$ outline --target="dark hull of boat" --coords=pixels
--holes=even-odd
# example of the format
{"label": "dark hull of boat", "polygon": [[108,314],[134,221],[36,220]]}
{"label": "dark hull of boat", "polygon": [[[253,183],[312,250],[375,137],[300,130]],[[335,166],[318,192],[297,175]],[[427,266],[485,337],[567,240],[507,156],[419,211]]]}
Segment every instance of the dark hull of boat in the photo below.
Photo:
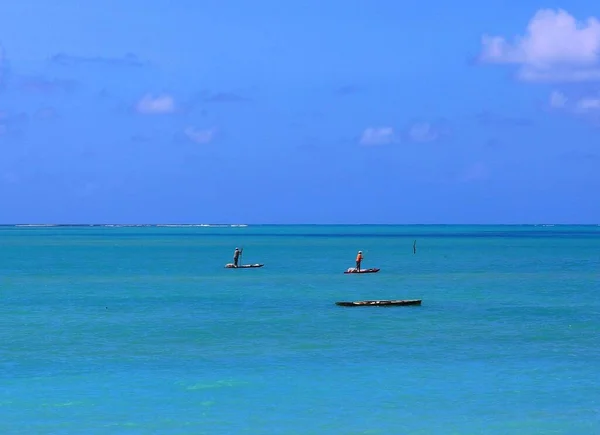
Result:
{"label": "dark hull of boat", "polygon": [[355,274],[374,273],[378,272],[381,270],[378,268],[372,268],[370,269],[363,269],[359,271],[356,271],[356,269],[351,269],[344,272],[344,274]]}
{"label": "dark hull of boat", "polygon": [[264,266],[264,264],[251,264],[235,266],[231,263],[225,265],[225,268],[239,269],[250,268],[259,268]]}
{"label": "dark hull of boat", "polygon": [[362,306],[420,306],[423,300],[367,300],[363,301],[345,302],[347,301],[340,302],[336,302],[336,305],[341,306],[351,307]]}

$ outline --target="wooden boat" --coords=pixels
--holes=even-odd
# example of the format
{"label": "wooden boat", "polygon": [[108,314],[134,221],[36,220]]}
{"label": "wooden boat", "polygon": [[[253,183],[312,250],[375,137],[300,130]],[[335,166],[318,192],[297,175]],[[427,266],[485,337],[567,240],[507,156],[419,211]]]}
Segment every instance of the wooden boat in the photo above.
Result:
{"label": "wooden boat", "polygon": [[354,301],[355,302],[348,301],[336,302],[336,305],[341,306],[353,307],[356,306],[421,306],[422,300],[420,299],[416,299],[414,300],[376,300]]}
{"label": "wooden boat", "polygon": [[225,268],[259,268],[264,266],[264,264],[251,264],[239,265],[236,267],[233,263],[229,263],[225,265]]}
{"label": "wooden boat", "polygon": [[371,273],[375,273],[380,271],[380,269],[378,268],[362,269],[359,271],[356,270],[356,268],[350,268],[345,271],[344,270],[344,274],[354,274]]}

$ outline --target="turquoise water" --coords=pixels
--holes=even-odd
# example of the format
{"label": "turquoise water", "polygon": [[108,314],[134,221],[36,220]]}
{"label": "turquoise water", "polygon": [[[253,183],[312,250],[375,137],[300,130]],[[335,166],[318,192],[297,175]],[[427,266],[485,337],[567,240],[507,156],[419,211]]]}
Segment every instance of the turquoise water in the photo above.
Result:
{"label": "turquoise water", "polygon": [[[599,434],[600,426],[600,227],[537,226],[493,227],[445,226],[253,226],[233,227],[0,227],[0,434],[27,433],[304,434]],[[337,307],[334,301],[380,298],[423,298],[422,307]],[[265,262],[264,269],[225,270],[236,246],[245,247],[243,263]],[[381,267],[377,275],[344,275],[359,248],[365,252],[363,267]],[[411,253],[416,238],[417,254]]]}

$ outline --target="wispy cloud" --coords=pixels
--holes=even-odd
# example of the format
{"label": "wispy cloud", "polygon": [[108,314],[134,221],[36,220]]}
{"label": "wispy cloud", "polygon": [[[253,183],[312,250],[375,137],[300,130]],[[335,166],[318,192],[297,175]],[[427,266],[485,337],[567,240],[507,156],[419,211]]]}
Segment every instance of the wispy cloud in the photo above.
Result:
{"label": "wispy cloud", "polygon": [[452,133],[450,126],[446,121],[442,120],[440,121],[420,121],[410,124],[404,131],[402,136],[405,141],[416,143],[422,143],[433,142],[448,138]]}
{"label": "wispy cloud", "polygon": [[409,141],[414,142],[431,142],[437,140],[440,136],[440,132],[431,124],[427,122],[423,122],[414,124],[408,128],[406,136]]}
{"label": "wispy cloud", "polygon": [[174,98],[171,96],[166,94],[155,96],[151,94],[147,94],[139,100],[135,107],[137,112],[141,114],[167,114],[175,112],[176,107]]}
{"label": "wispy cloud", "polygon": [[136,67],[140,67],[150,65],[147,61],[142,60],[133,53],[129,53],[123,56],[117,57],[87,56],[72,55],[64,53],[58,53],[50,57],[50,63],[63,66],[70,66],[84,64],[98,64],[115,66]]}
{"label": "wispy cloud", "polygon": [[200,144],[208,144],[214,141],[217,132],[215,128],[207,129],[198,129],[193,127],[189,127],[184,130],[185,136],[191,141]]}
{"label": "wispy cloud", "polygon": [[205,94],[201,97],[201,101],[212,103],[229,103],[246,102],[251,101],[251,99],[240,94],[232,92],[218,92]]}
{"label": "wispy cloud", "polygon": [[537,12],[529,22],[525,36],[515,37],[513,42],[509,42],[505,37],[484,35],[482,39],[482,50],[479,57],[479,62],[494,64],[512,64],[520,66],[518,76],[521,80],[535,82],[574,82],[600,80],[600,21],[594,17],[590,17],[584,22],[579,22],[565,10],[542,9]]}
{"label": "wispy cloud", "polygon": [[[188,100],[178,104],[178,111],[185,112],[189,112],[194,111],[203,104],[239,104],[251,102],[252,98],[246,96],[240,93],[235,92],[223,91],[212,92],[208,91],[203,91],[196,93]],[[205,116],[207,112],[205,108],[199,109],[203,112],[203,116]]]}
{"label": "wispy cloud", "polygon": [[396,141],[396,133],[393,127],[369,127],[364,130],[360,138],[359,143],[362,145],[370,146],[379,145],[384,145],[389,144]]}
{"label": "wispy cloud", "polygon": [[433,142],[447,138],[451,135],[451,129],[448,123],[444,121],[435,122],[423,121],[410,123],[407,127],[400,131],[391,126],[368,127],[364,130],[359,140],[360,145],[370,145],[368,146],[384,145],[401,142],[418,143],[424,143]]}
{"label": "wispy cloud", "polygon": [[561,91],[555,90],[550,95],[548,99],[547,108],[551,111],[566,114],[580,118],[595,125],[600,126],[600,92],[580,95],[568,95]]}
{"label": "wispy cloud", "polygon": [[549,102],[549,106],[554,109],[559,109],[565,107],[568,100],[567,98],[562,92],[558,91],[553,91],[550,95]]}
{"label": "wispy cloud", "polygon": [[60,91],[65,92],[72,92],[77,86],[77,82],[73,80],[61,79],[52,79],[41,77],[20,77],[18,81],[18,86],[20,90],[28,92],[49,93]]}
{"label": "wispy cloud", "polygon": [[533,125],[533,120],[528,118],[507,116],[496,114],[485,110],[476,114],[476,118],[480,124],[484,125],[495,126],[506,126],[527,127]]}

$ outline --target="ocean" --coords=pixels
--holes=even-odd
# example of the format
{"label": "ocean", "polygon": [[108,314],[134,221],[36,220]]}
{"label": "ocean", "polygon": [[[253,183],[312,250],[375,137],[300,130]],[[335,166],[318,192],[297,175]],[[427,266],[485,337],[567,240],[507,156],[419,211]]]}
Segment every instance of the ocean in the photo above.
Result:
{"label": "ocean", "polygon": [[[580,434],[600,434],[600,226],[224,226],[180,226],[0,227],[0,433],[5,434],[440,434]],[[420,307],[338,307],[334,302],[366,299],[423,299]],[[345,275],[359,249],[364,252],[363,268],[381,267],[379,274]],[[236,246],[244,249],[241,263],[265,263],[263,269],[226,269]]]}

